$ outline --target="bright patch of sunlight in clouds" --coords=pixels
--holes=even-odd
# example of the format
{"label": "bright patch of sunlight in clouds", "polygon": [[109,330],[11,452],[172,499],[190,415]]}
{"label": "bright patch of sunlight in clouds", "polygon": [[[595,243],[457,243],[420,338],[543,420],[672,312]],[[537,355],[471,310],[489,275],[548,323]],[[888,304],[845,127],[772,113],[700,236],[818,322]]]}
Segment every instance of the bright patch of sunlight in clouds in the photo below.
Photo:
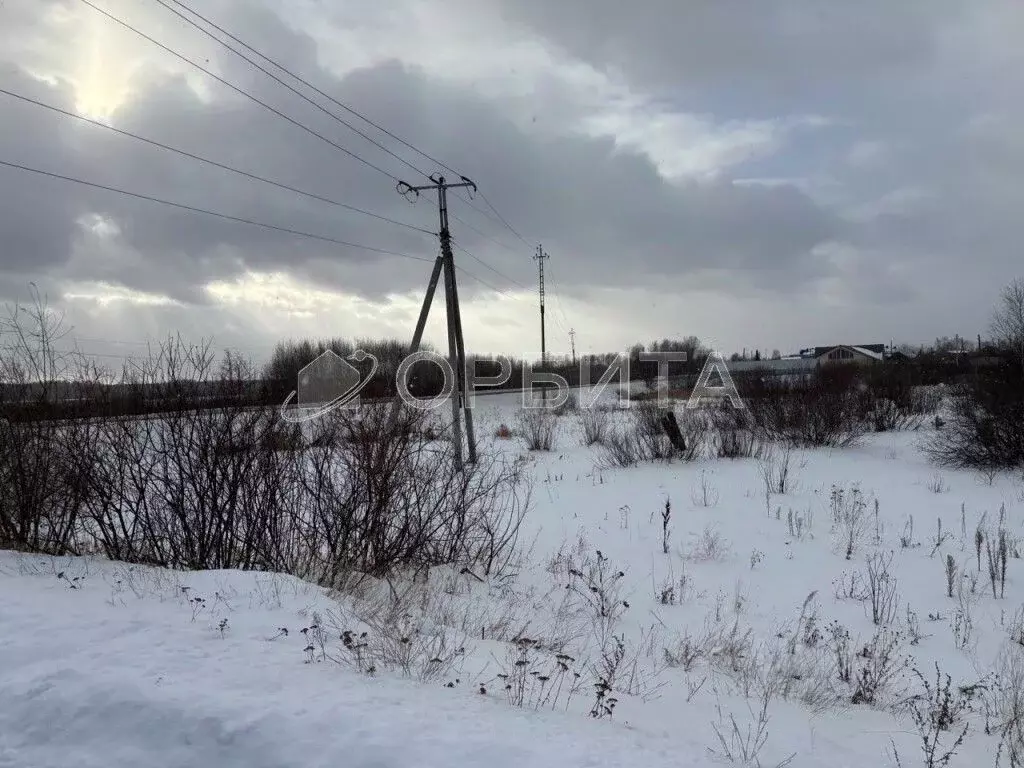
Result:
{"label": "bright patch of sunlight in clouds", "polygon": [[182,304],[166,296],[131,289],[109,283],[96,281],[82,284],[68,288],[64,293],[63,298],[69,301],[91,302],[104,307],[116,303],[121,303],[139,306],[183,306]]}

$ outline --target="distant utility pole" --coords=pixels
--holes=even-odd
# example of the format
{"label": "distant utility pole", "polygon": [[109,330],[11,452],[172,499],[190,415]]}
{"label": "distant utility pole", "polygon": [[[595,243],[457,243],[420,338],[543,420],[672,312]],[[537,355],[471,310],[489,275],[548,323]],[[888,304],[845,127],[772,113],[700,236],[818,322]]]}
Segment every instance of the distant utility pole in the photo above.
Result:
{"label": "distant utility pole", "polygon": [[[466,358],[448,218],[447,189],[467,187],[476,192],[477,186],[469,179],[463,176],[459,183],[448,183],[442,175],[434,174],[429,177],[432,183],[427,185],[413,186],[401,181],[397,185],[398,192],[407,198],[411,193],[417,197],[422,190],[436,190],[438,195],[440,230],[439,235],[441,250],[435,262],[410,348],[410,354],[418,352],[433,297],[440,275],[444,271],[449,359],[455,378],[455,386],[452,393],[452,433],[455,463],[458,468],[463,467],[460,411],[464,414],[469,463],[476,463],[476,449],[472,415],[468,395]],[[396,400],[392,417],[396,415],[400,402]]]}
{"label": "distant utility pole", "polygon": [[[533,258],[538,261],[539,273],[539,296],[541,339],[541,363],[542,369],[546,369],[546,351],[545,328],[545,297],[544,274],[544,261],[550,257],[545,253],[541,245],[537,245],[537,252]],[[546,401],[546,388],[541,387],[542,399]]]}
{"label": "distant utility pole", "polygon": [[575,340],[576,333],[574,329],[570,329],[569,333],[571,345],[573,367],[575,370],[577,359],[576,361]]}

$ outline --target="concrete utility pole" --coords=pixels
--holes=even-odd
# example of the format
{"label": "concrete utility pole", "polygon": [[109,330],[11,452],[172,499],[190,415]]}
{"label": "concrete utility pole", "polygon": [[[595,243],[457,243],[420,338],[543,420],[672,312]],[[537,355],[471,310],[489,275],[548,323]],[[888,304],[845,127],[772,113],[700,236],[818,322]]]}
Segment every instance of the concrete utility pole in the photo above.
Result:
{"label": "concrete utility pole", "polygon": [[[550,256],[543,251],[542,245],[537,245],[537,252],[533,258],[538,262],[539,272],[539,296],[541,339],[541,363],[542,369],[546,369],[546,351],[545,328],[545,297],[544,274],[544,261]],[[546,388],[541,388],[542,398],[546,402]]]}
{"label": "concrete utility pole", "polygon": [[[427,185],[413,186],[401,181],[397,185],[398,192],[407,198],[411,193],[417,197],[422,190],[436,190],[438,195],[440,230],[439,235],[441,251],[435,262],[410,348],[410,354],[418,351],[437,284],[442,272],[444,272],[449,360],[455,376],[455,386],[452,393],[452,435],[456,467],[461,468],[463,464],[462,451],[462,428],[460,414],[464,415],[469,463],[476,463],[476,449],[472,415],[469,401],[467,383],[467,368],[454,262],[448,221],[447,190],[451,188],[469,187],[476,192],[477,186],[469,179],[463,176],[459,183],[448,183],[442,175],[434,174],[429,177],[432,183]],[[400,404],[396,399],[394,415]]]}
{"label": "concrete utility pole", "polygon": [[577,360],[576,357],[575,343],[575,339],[576,333],[574,329],[570,329],[569,333],[571,345],[573,368],[575,369]]}

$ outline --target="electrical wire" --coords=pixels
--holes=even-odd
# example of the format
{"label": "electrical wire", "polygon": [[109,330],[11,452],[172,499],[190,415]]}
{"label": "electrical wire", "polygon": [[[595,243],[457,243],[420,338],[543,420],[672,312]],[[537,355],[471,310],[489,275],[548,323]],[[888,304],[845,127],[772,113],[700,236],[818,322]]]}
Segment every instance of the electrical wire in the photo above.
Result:
{"label": "electrical wire", "polygon": [[[461,173],[370,119],[350,106],[328,94],[266,54],[260,51],[212,20],[197,11],[190,5],[182,0],[168,1],[181,8],[210,27],[328,101],[362,120],[384,134],[425,158],[456,175],[462,177]],[[353,126],[301,92],[182,13],[169,5],[167,0],[154,0],[159,4],[269,77],[368,141],[416,172],[428,178],[428,174]],[[515,237],[528,246],[533,247],[501,214],[485,195],[480,193],[481,197],[493,213],[494,217],[458,193],[452,193],[469,207],[499,223],[511,231]],[[481,232],[467,222],[453,215],[456,219],[482,236],[510,250],[509,246]]]}
{"label": "electrical wire", "polygon": [[497,287],[487,281],[472,273],[457,264],[456,269],[469,277],[479,283],[501,295],[507,298],[515,300],[517,297],[504,290]]}
{"label": "electrical wire", "polygon": [[179,0],[170,0],[176,5],[186,10],[197,18],[273,66],[277,69],[308,88],[318,95],[365,122],[382,133],[428,160],[460,177],[461,173],[380,125],[343,102],[328,94],[275,60],[255,48],[204,16],[186,3]]}
{"label": "electrical wire", "polygon": [[[400,162],[422,176],[429,178],[429,174],[408,161],[311,98],[269,71],[264,67],[177,10],[164,0],[153,0],[157,3],[211,39],[215,41],[290,91]],[[182,3],[175,2],[226,36],[243,45],[238,39]]]}
{"label": "electrical wire", "polygon": [[425,258],[386,249],[354,243],[327,236],[319,235],[290,228],[226,214],[163,199],[85,180],[10,162],[0,159],[0,166],[6,167],[98,189],[194,213],[198,213],[225,220],[334,244],[384,255],[389,255],[423,262],[432,263],[433,259]]}
{"label": "electrical wire", "polygon": [[527,246],[532,248],[534,246],[526,240],[497,210],[491,203],[487,197],[481,192],[480,193],[481,199],[483,199],[485,203],[508,229],[523,243]]}
{"label": "electrical wire", "polygon": [[245,171],[216,161],[92,119],[8,90],[0,87],[0,94],[5,95],[54,112],[179,155],[235,174],[297,194],[398,226],[429,235],[436,234],[429,230],[409,224],[344,203]]}
{"label": "electrical wire", "polygon": [[519,250],[482,231],[453,212],[449,210],[449,215],[468,229],[483,238],[513,253],[520,254]]}
{"label": "electrical wire", "polygon": [[171,48],[88,0],[79,1],[119,25],[129,30],[236,92],[274,114],[372,169],[385,176],[397,184],[401,180],[389,172],[362,157],[258,98],[242,88],[226,80],[193,60]]}
{"label": "electrical wire", "polygon": [[456,249],[465,254],[479,263],[496,274],[517,286],[526,290],[532,290],[523,284],[509,277],[499,270],[489,264],[453,240],[452,243]]}
{"label": "electrical wire", "polygon": [[[158,198],[68,176],[13,163],[0,159],[0,166],[37,174],[54,179],[78,184],[191,212],[198,213],[226,220],[311,239],[328,242],[384,255],[389,255],[432,264],[435,260],[380,248],[358,244],[294,229],[229,215]],[[515,297],[460,266],[456,266],[459,271],[494,291],[509,298]]]}
{"label": "electrical wire", "polygon": [[563,326],[556,314],[555,320],[564,332],[569,330],[566,326],[570,324],[564,310],[560,298],[561,292],[560,285],[553,275],[550,275],[550,267],[548,267],[549,280],[553,283],[555,289],[553,293],[554,294],[556,306],[565,323]]}

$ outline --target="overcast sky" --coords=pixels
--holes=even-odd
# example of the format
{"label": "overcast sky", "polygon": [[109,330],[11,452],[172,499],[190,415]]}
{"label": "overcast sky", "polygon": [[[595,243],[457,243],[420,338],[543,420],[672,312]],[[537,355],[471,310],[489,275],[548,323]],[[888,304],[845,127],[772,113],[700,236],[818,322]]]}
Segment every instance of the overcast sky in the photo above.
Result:
{"label": "overcast sky", "polygon": [[[746,347],[790,351],[818,343],[924,342],[940,335],[983,333],[1001,287],[1024,272],[1024,4],[1017,0],[634,0],[188,0],[189,6],[414,147],[475,180],[486,199],[450,199],[467,346],[474,351],[539,354],[535,243],[548,250],[548,350],[567,354],[571,326],[580,352],[613,350],[638,341],[695,334],[726,353]],[[277,339],[302,336],[410,337],[437,246],[437,212],[429,196],[413,204],[396,194],[394,178],[422,184],[438,164],[334,105],[329,108],[390,153],[293,95],[153,0],[89,0],[332,142],[326,143],[76,0],[4,0],[0,5],[0,88],[411,226],[404,227],[258,183],[0,94],[0,160],[403,255],[393,256],[230,222],[0,166],[0,301],[26,301],[31,280],[62,310],[81,349],[117,359],[141,353],[143,342],[177,332],[264,357]],[[443,299],[436,302],[427,338],[443,348]]]}

